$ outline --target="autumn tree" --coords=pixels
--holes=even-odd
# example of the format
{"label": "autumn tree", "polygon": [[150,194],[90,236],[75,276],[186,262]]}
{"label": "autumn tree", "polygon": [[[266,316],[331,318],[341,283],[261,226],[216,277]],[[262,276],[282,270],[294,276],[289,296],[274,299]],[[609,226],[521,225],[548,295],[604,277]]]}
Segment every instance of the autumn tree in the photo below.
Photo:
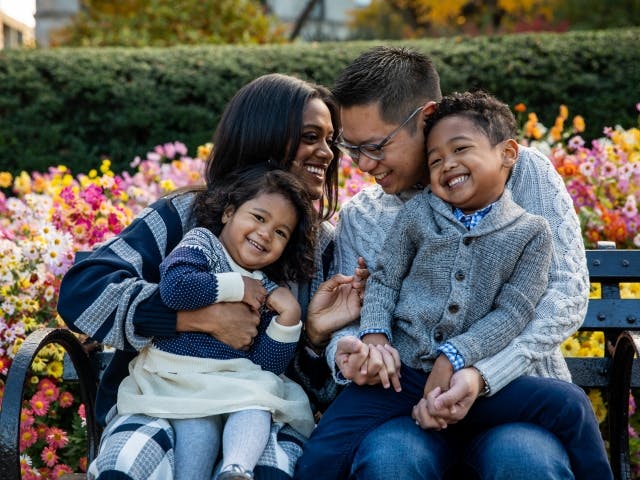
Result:
{"label": "autumn tree", "polygon": [[81,0],[81,11],[76,15],[69,26],[53,35],[52,45],[61,46],[166,46],[183,44],[253,44],[285,42],[284,30],[273,18],[264,14],[264,8],[258,0],[182,0],[178,2],[170,0]]}
{"label": "autumn tree", "polygon": [[[562,31],[572,27],[581,28],[597,28],[636,25],[640,23],[640,13],[637,0],[623,0],[605,5],[599,0],[396,0],[372,0],[369,6],[352,12],[351,26],[354,38],[419,38],[429,36],[439,36],[463,33],[476,34],[506,33],[523,31],[550,30]],[[602,10],[606,8],[606,15]]]}

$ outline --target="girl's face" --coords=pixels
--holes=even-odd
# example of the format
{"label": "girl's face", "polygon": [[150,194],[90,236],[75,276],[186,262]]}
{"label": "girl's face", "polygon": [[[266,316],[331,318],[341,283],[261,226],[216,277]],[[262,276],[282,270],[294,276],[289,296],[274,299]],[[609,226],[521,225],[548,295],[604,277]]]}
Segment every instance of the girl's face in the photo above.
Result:
{"label": "girl's face", "polygon": [[261,269],[275,262],[279,259],[296,227],[298,219],[296,210],[292,203],[280,193],[262,193],[236,208],[231,206],[226,209],[222,219],[223,227],[219,239],[235,262],[240,266],[251,271]]}
{"label": "girl's face", "polygon": [[312,199],[316,200],[322,197],[324,187],[326,170],[333,159],[333,153],[330,148],[334,133],[330,112],[326,104],[319,97],[309,100],[304,109],[302,118],[303,122],[301,140],[297,152],[290,169],[305,185]]}

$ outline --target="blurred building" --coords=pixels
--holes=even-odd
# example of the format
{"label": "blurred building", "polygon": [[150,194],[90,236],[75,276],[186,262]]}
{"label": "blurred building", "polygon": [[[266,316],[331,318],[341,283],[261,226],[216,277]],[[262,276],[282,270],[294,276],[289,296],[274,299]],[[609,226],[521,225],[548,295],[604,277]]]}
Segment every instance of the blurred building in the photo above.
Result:
{"label": "blurred building", "polygon": [[30,48],[34,46],[34,35],[33,28],[24,23],[13,18],[2,11],[0,11],[0,21],[2,25],[2,28],[0,32],[0,49],[4,49],[28,47]]}
{"label": "blurred building", "polygon": [[36,0],[36,8],[35,19],[36,23],[35,32],[36,42],[38,47],[46,47],[50,46],[51,32],[62,28],[67,25],[74,14],[77,13],[80,7],[80,0]]}
{"label": "blurred building", "polygon": [[[347,40],[349,36],[348,22],[350,18],[348,11],[370,4],[369,0],[316,0],[299,32],[297,38],[301,40],[313,41],[336,40]],[[267,6],[269,13],[290,26],[294,29],[301,15],[310,3],[309,0],[264,0],[263,4]]]}

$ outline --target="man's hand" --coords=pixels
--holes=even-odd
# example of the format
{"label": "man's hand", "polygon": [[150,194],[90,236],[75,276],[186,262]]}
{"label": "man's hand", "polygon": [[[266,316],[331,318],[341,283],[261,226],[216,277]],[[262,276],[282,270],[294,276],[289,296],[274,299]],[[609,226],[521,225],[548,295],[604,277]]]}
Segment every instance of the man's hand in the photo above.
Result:
{"label": "man's hand", "polygon": [[400,377],[400,365],[401,365],[399,352],[395,348],[391,346],[386,335],[374,333],[362,336],[362,341],[369,346],[369,357],[367,361],[363,366],[360,373],[369,377],[377,371],[377,374],[383,387],[388,389],[392,384],[395,391],[401,392]]}
{"label": "man's hand", "polygon": [[451,378],[449,391],[441,392],[432,391],[427,397],[427,406],[428,410],[431,415],[445,420],[447,424],[451,424],[456,423],[464,418],[484,387],[484,382],[478,370],[472,367],[468,367],[455,372]]}
{"label": "man's hand", "polygon": [[243,302],[224,302],[214,304],[204,308],[192,311],[181,311],[177,312],[176,332],[197,332],[206,333],[235,349],[248,350],[257,334],[257,330],[260,320],[259,313]]}
{"label": "man's hand", "polygon": [[337,365],[344,377],[359,385],[374,385],[382,383],[387,388],[393,384],[395,391],[400,391],[399,375],[400,369],[400,359],[396,350],[389,345],[368,345],[354,336],[346,336],[338,341],[335,360]]}

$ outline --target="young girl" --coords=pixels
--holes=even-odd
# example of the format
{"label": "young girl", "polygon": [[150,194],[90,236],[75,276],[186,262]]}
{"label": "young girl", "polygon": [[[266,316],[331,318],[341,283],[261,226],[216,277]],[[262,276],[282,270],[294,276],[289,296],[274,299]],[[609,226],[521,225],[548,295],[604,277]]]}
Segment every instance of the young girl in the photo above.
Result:
{"label": "young girl", "polygon": [[278,284],[309,279],[314,269],[313,251],[316,234],[312,202],[303,184],[290,173],[260,166],[239,171],[221,188],[199,192],[195,200],[194,214],[197,227],[188,232],[160,266],[161,277],[159,287],[162,299],[168,306],[177,310],[195,310],[216,302],[243,302],[261,313],[257,338],[247,351],[237,350],[204,333],[182,333],[172,337],[155,338],[152,345],[144,349],[129,366],[130,375],[120,385],[117,404],[119,413],[139,413],[169,419],[175,432],[175,479],[210,478],[222,439],[222,467],[217,479],[252,479],[253,470],[267,442],[272,421],[288,424],[307,437],[315,424],[308,400],[301,387],[282,375],[294,354],[302,327],[300,305],[287,287]]}

